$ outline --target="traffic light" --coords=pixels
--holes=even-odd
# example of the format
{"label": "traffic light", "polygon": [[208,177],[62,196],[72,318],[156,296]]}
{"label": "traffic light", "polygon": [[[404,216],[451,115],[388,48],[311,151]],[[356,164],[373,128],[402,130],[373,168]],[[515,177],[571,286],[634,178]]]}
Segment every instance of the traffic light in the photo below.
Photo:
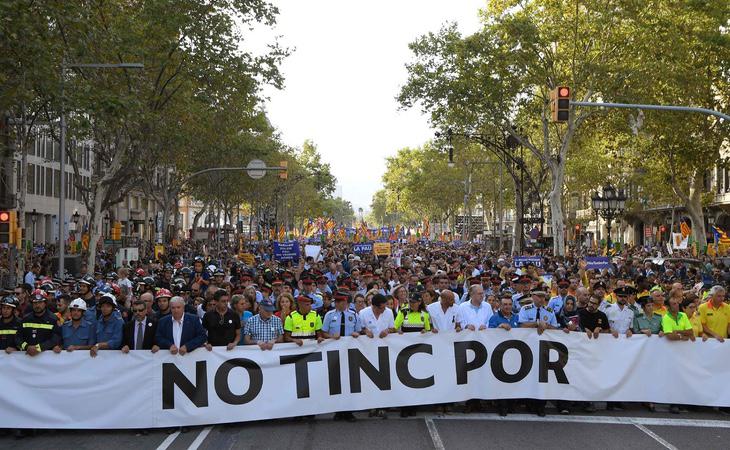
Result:
{"label": "traffic light", "polygon": [[11,211],[0,211],[0,244],[10,244],[14,242],[11,224]]}
{"label": "traffic light", "polygon": [[550,96],[551,120],[557,123],[564,123],[569,120],[570,100],[570,88],[565,86],[559,86],[551,91]]}
{"label": "traffic light", "polygon": [[279,178],[283,180],[287,180],[288,178],[288,161],[284,160],[280,161],[280,165],[283,169],[279,171]]}

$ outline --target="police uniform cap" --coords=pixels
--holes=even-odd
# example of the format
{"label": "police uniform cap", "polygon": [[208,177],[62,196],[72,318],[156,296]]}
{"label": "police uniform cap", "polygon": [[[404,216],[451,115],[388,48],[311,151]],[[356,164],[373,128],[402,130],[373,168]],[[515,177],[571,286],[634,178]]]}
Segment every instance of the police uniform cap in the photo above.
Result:
{"label": "police uniform cap", "polygon": [[600,280],[593,284],[593,289],[600,288],[606,289],[607,286],[606,285],[604,281]]}
{"label": "police uniform cap", "polygon": [[547,296],[547,292],[543,290],[532,290],[530,295],[534,295],[542,297],[546,297]]}
{"label": "police uniform cap", "polygon": [[636,290],[636,289],[631,286],[624,286],[615,289],[614,292],[617,296],[626,296],[635,295],[637,291]]}
{"label": "police uniform cap", "polygon": [[297,303],[301,303],[299,302],[303,301],[311,303],[314,302],[312,301],[314,300],[307,296],[303,296],[301,295],[297,297]]}

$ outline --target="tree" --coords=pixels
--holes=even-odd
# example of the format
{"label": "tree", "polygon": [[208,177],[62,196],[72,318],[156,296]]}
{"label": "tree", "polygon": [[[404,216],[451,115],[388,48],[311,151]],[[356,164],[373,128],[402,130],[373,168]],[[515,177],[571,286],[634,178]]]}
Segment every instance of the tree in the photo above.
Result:
{"label": "tree", "polygon": [[[38,26],[29,35],[41,34],[57,44],[67,62],[144,62],[144,71],[77,69],[67,71],[65,100],[69,119],[69,138],[70,142],[92,140],[95,165],[92,183],[82,184],[78,166],[74,163],[75,185],[81,192],[90,215],[90,244],[89,267],[93,270],[102,212],[125,197],[129,190],[139,185],[140,155],[160,156],[158,160],[167,164],[161,168],[168,173],[178,162],[161,156],[170,149],[157,137],[172,135],[183,123],[190,124],[192,118],[186,115],[192,112],[207,114],[213,110],[232,119],[259,116],[260,86],[265,83],[281,84],[281,78],[276,66],[286,52],[274,46],[269,54],[257,58],[241,50],[241,24],[272,23],[278,10],[263,0],[214,0],[203,3],[193,0],[176,1],[173,8],[166,2],[116,1],[102,2],[35,2],[40,6],[32,12],[48,22],[36,21]],[[44,116],[51,122],[58,116],[61,104],[55,89],[45,93],[52,97]],[[224,142],[235,138],[237,133],[248,133],[247,123],[239,123],[237,128],[222,138]],[[159,200],[168,212],[172,195]],[[209,128],[205,135],[210,135],[218,125],[205,121]],[[172,151],[187,156],[184,149],[176,148]],[[173,182],[167,192],[176,192]],[[69,154],[75,146],[69,144]]]}
{"label": "tree", "polygon": [[[491,2],[483,13],[484,28],[472,36],[462,37],[454,25],[443,28],[439,33],[423,36],[410,45],[416,60],[408,65],[409,77],[398,98],[404,108],[420,104],[436,127],[445,128],[449,126],[472,133],[495,135],[482,130],[498,130],[514,139],[532,154],[550,171],[549,195],[555,254],[565,254],[563,200],[565,169],[572,141],[581,125],[592,114],[587,111],[572,114],[566,127],[554,125],[550,122],[549,91],[562,83],[571,84],[575,98],[586,100],[596,94],[605,95],[622,89],[623,74],[613,71],[623,56],[617,44],[625,39],[620,17],[621,2],[584,1],[569,9],[563,3],[546,0]],[[567,34],[565,30],[581,30]]]}

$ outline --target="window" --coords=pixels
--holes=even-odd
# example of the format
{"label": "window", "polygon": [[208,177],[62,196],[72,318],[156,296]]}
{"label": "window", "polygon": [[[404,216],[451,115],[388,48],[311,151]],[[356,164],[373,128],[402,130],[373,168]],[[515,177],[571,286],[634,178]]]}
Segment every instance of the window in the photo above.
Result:
{"label": "window", "polygon": [[35,166],[36,174],[36,195],[43,195],[44,193],[44,172],[43,167],[37,165]]}
{"label": "window", "polygon": [[28,178],[27,183],[27,193],[30,194],[34,194],[36,193],[35,184],[36,177],[35,176],[35,165],[31,164],[28,164],[27,169]]}
{"label": "window", "polygon": [[83,167],[85,170],[89,170],[90,164],[90,157],[91,149],[90,145],[86,144],[84,144],[83,149]]}
{"label": "window", "polygon": [[53,169],[51,168],[46,168],[45,171],[45,190],[44,195],[49,197],[53,196]]}
{"label": "window", "polygon": [[61,189],[60,170],[54,170],[54,189],[53,196],[57,198],[59,198]]}

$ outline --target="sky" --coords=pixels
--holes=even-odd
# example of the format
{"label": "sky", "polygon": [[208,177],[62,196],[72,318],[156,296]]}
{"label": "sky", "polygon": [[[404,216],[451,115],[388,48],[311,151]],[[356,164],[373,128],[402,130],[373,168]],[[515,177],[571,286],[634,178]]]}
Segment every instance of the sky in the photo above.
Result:
{"label": "sky", "polygon": [[280,44],[296,49],[282,64],[281,69],[285,79],[285,89],[266,88],[265,93],[270,99],[265,106],[269,119],[280,132],[285,144],[299,147],[308,138],[316,144],[324,162],[328,162],[342,189],[343,198],[351,202],[356,213],[361,206],[367,212],[374,193],[383,186],[381,178],[386,166],[386,157],[395,155],[399,148],[420,146],[433,137],[434,130],[429,127],[427,118],[417,108],[401,111],[395,98],[407,78],[406,63],[413,59],[407,44],[429,31],[438,31],[445,22],[457,22],[461,31],[468,34],[479,29],[478,11],[485,5],[485,0],[372,0],[368,2],[337,0],[271,0],[280,10],[276,28],[264,32],[257,30],[264,40],[280,35]]}

